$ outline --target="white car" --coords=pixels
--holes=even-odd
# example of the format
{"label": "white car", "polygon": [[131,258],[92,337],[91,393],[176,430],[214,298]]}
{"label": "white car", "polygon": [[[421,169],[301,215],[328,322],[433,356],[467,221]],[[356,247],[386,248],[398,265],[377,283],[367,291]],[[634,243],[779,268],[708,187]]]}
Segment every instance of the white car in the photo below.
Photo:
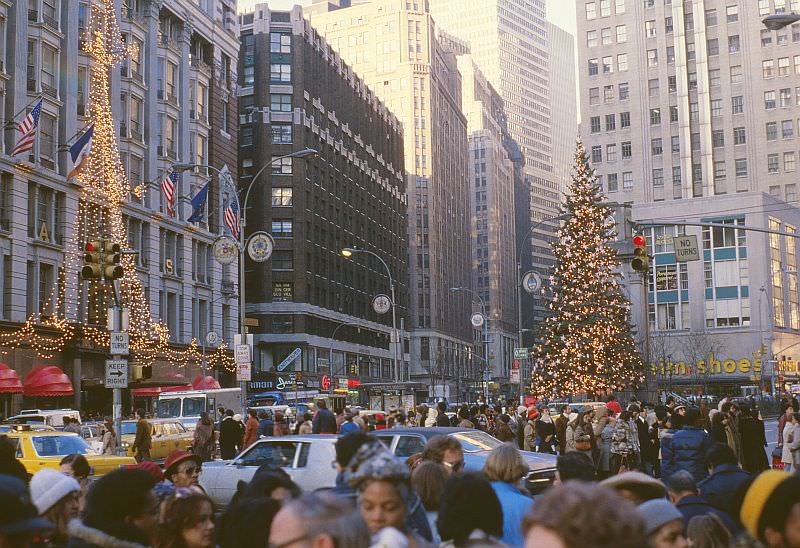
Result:
{"label": "white car", "polygon": [[216,504],[221,507],[227,506],[235,493],[239,481],[250,482],[259,466],[270,465],[282,468],[304,492],[310,492],[318,489],[334,487],[337,472],[334,464],[336,435],[294,436],[262,437],[232,460],[207,462],[203,464],[199,482]]}

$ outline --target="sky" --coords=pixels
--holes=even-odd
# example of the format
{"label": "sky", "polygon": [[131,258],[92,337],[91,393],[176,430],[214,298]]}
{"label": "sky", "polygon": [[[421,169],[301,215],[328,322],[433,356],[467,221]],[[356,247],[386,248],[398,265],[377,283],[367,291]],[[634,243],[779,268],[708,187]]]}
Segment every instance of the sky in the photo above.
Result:
{"label": "sky", "polygon": [[[548,16],[549,20],[557,25],[570,32],[574,35],[576,30],[575,13],[575,4],[574,0],[546,0]],[[245,11],[251,9],[257,1],[264,2],[270,5],[270,9],[283,10],[290,8],[296,4],[304,5],[311,3],[311,0],[239,0],[238,5],[239,11]]]}

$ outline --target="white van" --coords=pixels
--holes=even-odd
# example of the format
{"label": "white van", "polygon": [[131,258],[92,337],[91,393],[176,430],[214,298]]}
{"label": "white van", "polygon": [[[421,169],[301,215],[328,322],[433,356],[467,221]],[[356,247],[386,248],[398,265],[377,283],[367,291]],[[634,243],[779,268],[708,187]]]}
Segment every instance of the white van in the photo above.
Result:
{"label": "white van", "polygon": [[160,393],[156,408],[156,417],[161,418],[179,419],[188,430],[194,430],[202,412],[207,411],[215,423],[221,418],[217,414],[217,408],[222,407],[226,409],[232,409],[234,413],[243,414],[241,403],[241,388],[221,388],[223,389],[193,390]]}
{"label": "white van", "polygon": [[54,427],[59,427],[63,426],[63,421],[64,417],[69,417],[79,423],[81,422],[80,412],[72,409],[43,410],[37,409],[30,409],[28,410],[21,410],[19,414],[8,419],[7,422],[12,423],[39,423]]}

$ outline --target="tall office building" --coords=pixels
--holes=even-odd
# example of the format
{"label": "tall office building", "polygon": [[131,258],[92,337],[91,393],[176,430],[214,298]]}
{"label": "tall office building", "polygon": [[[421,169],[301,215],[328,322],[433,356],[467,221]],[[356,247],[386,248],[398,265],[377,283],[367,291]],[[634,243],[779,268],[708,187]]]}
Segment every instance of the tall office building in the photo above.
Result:
{"label": "tall office building", "polygon": [[317,2],[307,11],[316,29],[403,123],[409,218],[410,311],[407,324],[412,330],[411,349],[412,376],[424,381],[435,375],[446,380],[439,395],[450,395],[465,388],[465,383],[455,379],[474,378],[475,363],[470,322],[471,300],[465,293],[452,293],[450,288],[471,286],[471,221],[467,159],[468,151],[466,121],[461,111],[461,84],[454,53],[442,47],[433,19],[424,1],[377,0],[340,7],[331,2]]}
{"label": "tall office building", "polygon": [[[763,379],[736,366],[736,360],[754,359],[773,364],[772,356],[798,357],[795,343],[800,343],[800,318],[795,269],[797,238],[771,237],[733,228],[703,229],[670,225],[670,221],[712,221],[797,231],[797,140],[800,128],[792,110],[800,99],[800,57],[792,54],[800,40],[800,25],[769,32],[760,21],[765,15],[786,10],[786,1],[730,2],[719,0],[663,3],[652,0],[577,1],[582,128],[586,146],[609,201],[633,202],[633,219],[662,221],[667,225],[645,231],[656,259],[649,274],[646,313],[652,346],[662,346],[668,362],[684,361],[690,366],[722,360],[722,372],[715,381],[736,384],[759,384]],[[670,237],[684,233],[698,236],[702,251],[700,261],[677,262]],[[686,347],[696,347],[702,341],[704,359],[682,358]],[[658,362],[658,356],[651,350],[651,362]],[[719,358],[723,349],[729,361]]]}
{"label": "tall office building", "polygon": [[[347,246],[375,253],[387,263],[396,287],[398,317],[408,317],[406,174],[404,168],[402,127],[399,120],[303,17],[300,6],[290,11],[270,11],[268,4],[257,4],[251,12],[241,14],[240,99],[241,132],[240,157],[243,184],[250,184],[254,175],[266,168],[250,209],[249,231],[264,230],[273,236],[276,248],[270,261],[253,264],[248,273],[247,293],[248,315],[260,321],[254,332],[257,371],[251,383],[253,389],[273,389],[286,384],[289,372],[302,371],[301,382],[307,388],[319,388],[323,374],[333,378],[334,389],[347,391],[349,385],[393,380],[392,313],[375,313],[371,302],[379,294],[390,295],[390,281],[380,261],[363,253],[343,258],[341,251]],[[283,159],[269,169],[268,163],[276,157],[307,148],[319,151],[316,159]]]}
{"label": "tall office building", "polygon": [[[212,257],[212,240],[222,229],[221,217],[224,192],[214,175],[203,221],[196,225],[186,224],[192,208],[180,200],[172,214],[163,205],[160,184],[174,162],[191,162],[229,168],[235,180],[237,123],[235,63],[238,53],[238,37],[234,18],[235,2],[221,0],[159,2],[132,0],[117,8],[122,38],[138,51],[111,71],[111,102],[121,159],[132,187],[147,187],[144,195],[132,193],[122,210],[130,248],[137,250],[136,266],[153,318],[167,324],[173,349],[186,348],[194,337],[200,345],[212,329],[231,345],[237,317],[236,272],[219,266]],[[19,136],[15,124],[6,123],[0,167],[0,267],[3,271],[0,310],[4,331],[15,330],[31,315],[53,315],[54,300],[49,299],[55,285],[84,286],[73,269],[81,257],[66,257],[80,228],[75,226],[82,188],[66,177],[69,170],[67,149],[87,124],[91,59],[82,49],[92,3],[24,0],[0,6],[0,117],[19,122],[40,96],[43,102],[31,153],[9,156]],[[83,409],[110,410],[110,393],[102,387],[107,351],[77,338],[47,360],[38,359],[29,349],[4,349],[3,361],[23,379],[35,364],[57,365],[71,379],[77,406],[83,398]],[[95,315],[82,295],[70,321],[105,329],[105,309]],[[204,169],[182,175],[175,192],[180,196],[193,195],[209,179]],[[199,372],[199,363],[171,370],[166,361],[158,360],[153,377],[179,372],[187,376]],[[100,154],[97,140],[91,154]],[[23,403],[15,396],[13,408]]]}
{"label": "tall office building", "polygon": [[[556,51],[550,40],[544,0],[429,0],[431,13],[439,26],[467,43],[477,65],[503,99],[507,122],[507,132],[524,157],[524,184],[529,187],[530,223],[518,223],[517,230],[525,231],[520,236],[520,258],[522,271],[534,270],[547,277],[553,260],[549,244],[554,240],[557,223],[545,220],[557,215],[560,202],[560,191],[564,188],[563,171],[555,162],[568,156],[574,147],[574,138],[557,139],[575,127],[575,115],[565,128],[563,112],[570,108],[569,98],[574,96],[574,76],[569,73],[574,64],[565,34],[557,32],[556,43],[565,47]],[[538,296],[525,302],[522,324],[531,327],[545,315],[544,300]],[[553,97],[557,97],[558,108],[552,104]],[[518,193],[518,199],[524,199],[523,193]],[[549,57],[555,53],[556,61]]]}
{"label": "tall office building", "polygon": [[[472,55],[458,55],[458,67],[462,77],[462,91],[463,109],[466,116],[469,142],[469,173],[472,189],[470,197],[473,216],[473,286],[486,304],[488,319],[489,360],[492,377],[500,384],[508,383],[509,372],[514,358],[513,350],[516,345],[518,320],[515,286],[516,270],[515,260],[514,167],[504,141],[505,114],[502,100],[477,67]],[[478,341],[482,340],[483,332],[478,330]]]}

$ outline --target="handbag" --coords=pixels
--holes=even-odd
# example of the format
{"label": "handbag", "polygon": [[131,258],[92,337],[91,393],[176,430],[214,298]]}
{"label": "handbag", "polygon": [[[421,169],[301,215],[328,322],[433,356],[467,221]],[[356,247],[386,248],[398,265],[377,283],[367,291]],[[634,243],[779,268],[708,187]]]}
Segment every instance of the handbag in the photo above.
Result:
{"label": "handbag", "polygon": [[576,450],[581,451],[586,451],[591,450],[591,441],[588,439],[582,439],[580,440],[576,440],[575,445]]}

